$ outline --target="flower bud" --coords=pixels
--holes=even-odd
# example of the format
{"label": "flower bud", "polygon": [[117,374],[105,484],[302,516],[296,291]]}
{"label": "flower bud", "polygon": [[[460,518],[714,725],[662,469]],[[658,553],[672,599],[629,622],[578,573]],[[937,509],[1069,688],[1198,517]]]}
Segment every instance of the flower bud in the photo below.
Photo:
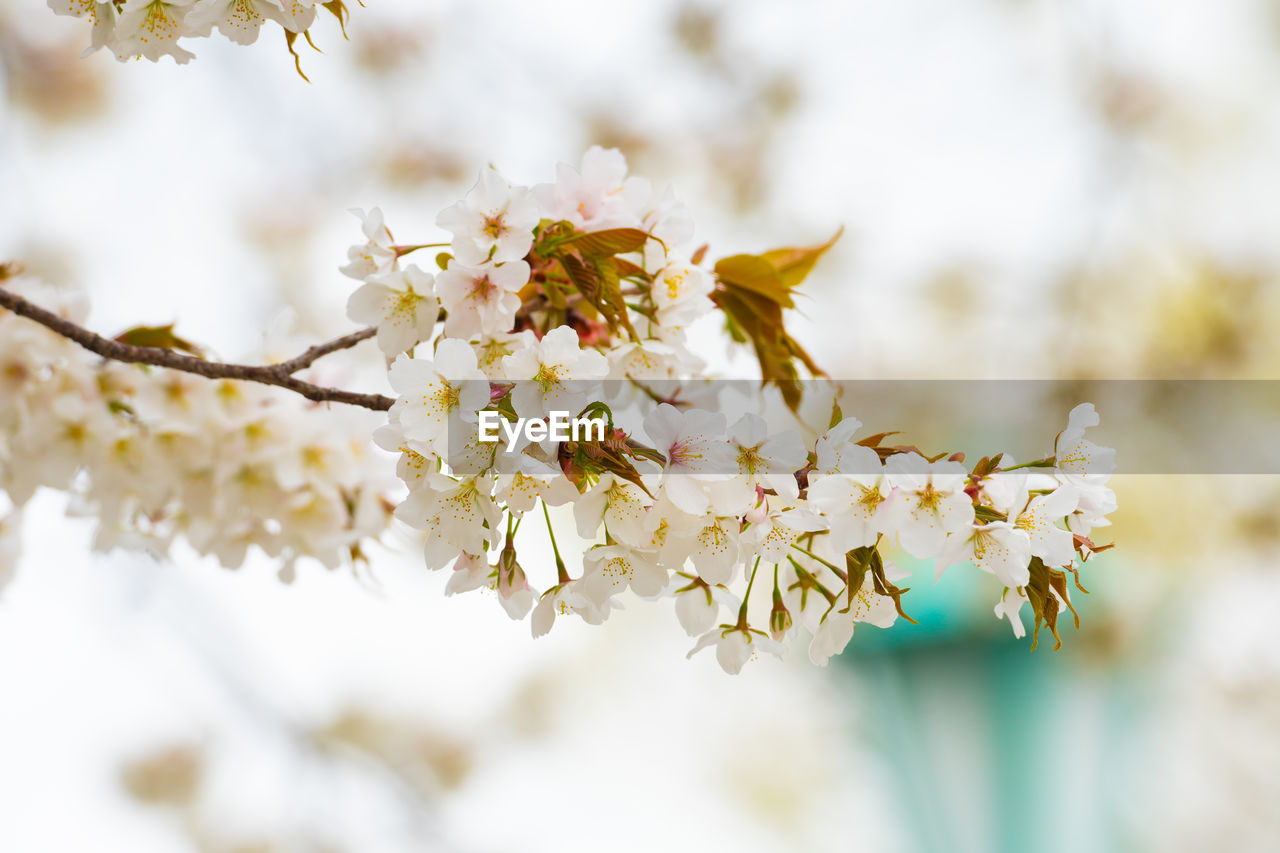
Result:
{"label": "flower bud", "polygon": [[793,626],[793,619],[783,602],[781,595],[775,590],[773,598],[773,607],[770,614],[769,620],[770,636],[780,643]]}
{"label": "flower bud", "polygon": [[502,598],[509,598],[517,592],[528,588],[527,576],[518,562],[514,544],[509,537],[499,557],[497,568],[497,590]]}

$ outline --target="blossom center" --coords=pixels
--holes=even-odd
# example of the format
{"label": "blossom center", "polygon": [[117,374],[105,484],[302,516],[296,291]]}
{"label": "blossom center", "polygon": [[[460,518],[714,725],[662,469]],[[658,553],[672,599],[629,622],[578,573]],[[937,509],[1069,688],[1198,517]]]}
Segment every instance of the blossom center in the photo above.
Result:
{"label": "blossom center", "polygon": [[885,499],[878,488],[863,486],[861,495],[857,503],[869,512],[874,512]]}
{"label": "blossom center", "polygon": [[539,386],[544,393],[549,391],[558,386],[562,382],[561,375],[564,370],[563,365],[552,365],[542,364],[533,379]]}
{"label": "blossom center", "polygon": [[740,446],[738,450],[738,461],[740,469],[746,473],[751,474],[757,473],[757,470],[764,468],[764,461],[761,457],[758,451],[758,447],[744,447]]}
{"label": "blossom center", "polygon": [[473,279],[471,289],[471,298],[480,301],[488,301],[494,292],[499,288],[492,282],[487,274],[477,278]]}
{"label": "blossom center", "polygon": [[932,483],[930,483],[917,493],[919,506],[926,511],[933,512],[937,511],[941,502],[943,495],[935,489]]}
{"label": "blossom center", "polygon": [[444,382],[435,390],[434,394],[427,398],[427,402],[434,402],[437,407],[445,411],[451,411],[459,406],[459,389],[455,386],[448,382]]}
{"label": "blossom center", "polygon": [[[142,27],[152,35],[162,39],[170,38],[176,33],[176,23],[174,19],[168,16],[166,10],[170,4],[165,3],[160,0],[155,0],[149,7]],[[144,34],[141,39],[144,43],[151,40]]]}
{"label": "blossom center", "polygon": [[416,308],[417,303],[421,297],[411,290],[401,293],[398,297],[394,305],[392,313],[401,314],[405,314],[412,313]]}
{"label": "blossom center", "polygon": [[631,577],[632,571],[632,567],[629,561],[621,557],[613,557],[605,562],[602,568],[602,572],[604,576],[615,582],[623,581]]}
{"label": "blossom center", "polygon": [[497,240],[505,234],[507,227],[505,223],[503,214],[500,211],[484,216],[482,230],[485,235],[492,239]]}
{"label": "blossom center", "polygon": [[668,297],[673,301],[677,299],[679,295],[681,286],[684,282],[685,277],[684,273],[674,273],[666,277],[666,285]]}

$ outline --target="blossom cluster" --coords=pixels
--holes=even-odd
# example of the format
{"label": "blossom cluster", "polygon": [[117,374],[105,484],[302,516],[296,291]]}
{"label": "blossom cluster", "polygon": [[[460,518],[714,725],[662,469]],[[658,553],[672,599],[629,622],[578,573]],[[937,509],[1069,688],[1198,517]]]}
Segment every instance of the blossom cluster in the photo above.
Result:
{"label": "blossom cluster", "polygon": [[[378,416],[358,409],[337,408],[315,417],[316,406],[275,388],[102,360],[42,326],[0,309],[0,496],[6,495],[13,515],[0,521],[0,579],[16,559],[16,513],[41,486],[71,493],[71,513],[97,519],[94,547],[103,550],[119,547],[164,555],[178,537],[230,569],[241,565],[252,546],[279,560],[282,579],[291,577],[298,558],[311,557],[332,568],[361,557],[361,542],[381,535],[392,511],[386,496],[395,480],[381,475],[368,436]],[[2,285],[76,323],[88,310],[84,298],[20,277]]]}
{"label": "blossom cluster", "polygon": [[48,0],[49,8],[57,14],[85,18],[92,24],[90,53],[104,47],[121,60],[143,57],[156,62],[166,54],[182,65],[195,56],[179,44],[179,39],[209,37],[216,30],[231,41],[244,45],[255,43],[263,25],[270,21],[284,28],[291,51],[293,40],[299,35],[305,35],[315,19],[319,7],[329,11],[342,23],[348,14],[342,0],[319,2],[315,0],[105,0]]}
{"label": "blossom cluster", "polygon": [[[620,152],[592,147],[578,169],[561,165],[553,183],[518,187],[488,168],[464,199],[440,213],[436,223],[452,236],[433,273],[402,259],[426,245],[397,245],[378,210],[360,212],[366,241],[351,248],[343,272],[362,283],[348,301],[351,319],[376,326],[397,399],[375,441],[399,455],[398,472],[409,492],[394,512],[399,521],[424,532],[428,568],[452,568],[446,592],[491,589],[512,619],[530,618],[533,636],[543,635],[564,615],[600,624],[629,597],[672,600],[680,624],[697,641],[691,653],[713,646],[724,670],[735,673],[760,650],[780,655],[800,625],[810,633],[809,656],[820,665],[845,647],[859,621],[886,628],[903,615],[901,572],[886,555],[893,546],[942,570],[966,562],[995,577],[1000,589],[995,610],[1023,636],[1022,604],[1057,635],[1057,614],[1072,607],[1067,576],[1097,549],[1088,536],[1116,505],[1108,481],[1115,455],[1084,437],[1099,420],[1091,404],[1077,406],[1056,441],[1053,456],[1022,465],[998,454],[966,467],[961,454],[927,456],[915,447],[885,444],[889,433],[859,436],[862,424],[835,411],[817,430],[772,430],[758,411],[729,420],[688,344],[688,326],[719,311],[732,337],[753,347],[766,379],[795,410],[801,393],[797,365],[817,369],[781,324],[792,291],[827,246],[734,256],[705,267],[705,248],[691,250],[692,220],[670,192],[655,196],[646,180],[631,176]],[[561,443],[527,441],[513,452],[478,440],[480,410],[514,421],[567,411],[607,416],[611,427],[604,440]],[[525,572],[515,540],[540,505],[554,552],[555,570]],[[570,507],[577,534],[588,543],[579,561],[562,555],[549,508]]]}

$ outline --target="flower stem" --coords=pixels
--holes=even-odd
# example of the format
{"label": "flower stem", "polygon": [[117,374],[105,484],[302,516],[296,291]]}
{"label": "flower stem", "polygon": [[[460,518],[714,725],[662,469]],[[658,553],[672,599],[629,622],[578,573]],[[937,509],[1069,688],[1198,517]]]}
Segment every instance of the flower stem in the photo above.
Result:
{"label": "flower stem", "polygon": [[747,626],[747,611],[751,592],[761,558],[758,556],[753,567],[749,580],[748,585],[739,610],[737,627],[745,629]]}
{"label": "flower stem", "polygon": [[400,245],[393,245],[392,248],[398,258],[420,249],[428,248],[447,247],[452,244],[447,243],[430,243],[426,244]]}
{"label": "flower stem", "polygon": [[794,568],[799,578],[812,584],[823,596],[830,603],[834,603],[837,596],[833,593],[815,577],[801,566],[793,557],[788,556],[788,560]]}
{"label": "flower stem", "polygon": [[797,544],[793,543],[791,547],[796,550],[815,560],[830,569],[843,580],[847,580],[847,572],[841,569],[810,551]]}
{"label": "flower stem", "polygon": [[1056,466],[1056,457],[1047,457],[1047,458],[1036,460],[1007,467],[1002,467],[998,469],[997,473],[1028,468],[1051,468]]}
{"label": "flower stem", "polygon": [[563,584],[570,582],[571,579],[566,569],[565,565],[558,548],[553,528],[550,520],[549,513],[546,502],[542,501],[542,506],[553,551],[555,558],[558,576],[558,583]]}

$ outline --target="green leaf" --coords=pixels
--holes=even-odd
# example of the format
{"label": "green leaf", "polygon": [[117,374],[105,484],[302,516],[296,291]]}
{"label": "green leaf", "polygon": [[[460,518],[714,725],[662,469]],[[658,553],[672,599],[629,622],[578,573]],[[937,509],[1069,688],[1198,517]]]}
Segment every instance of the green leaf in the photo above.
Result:
{"label": "green leaf", "polygon": [[813,375],[822,377],[825,373],[799,344],[791,337],[784,332],[784,338],[783,342],[793,358],[798,360],[805,365],[806,369]]}
{"label": "green leaf", "polygon": [[854,596],[860,591],[864,583],[870,564],[869,555],[870,547],[863,547],[846,552],[847,587],[849,604],[852,605]]}
{"label": "green leaf", "polygon": [[557,240],[553,244],[554,248],[570,247],[585,256],[594,256],[605,257],[637,251],[643,248],[650,235],[645,231],[634,228],[615,228],[579,234]]}
{"label": "green leaf", "polygon": [[874,589],[878,594],[892,597],[898,615],[910,623],[918,625],[919,623],[907,614],[901,605],[901,598],[911,588],[900,588],[887,580],[884,569],[882,557],[876,549],[872,546],[869,559]]}
{"label": "green leaf", "polygon": [[643,268],[623,258],[614,257],[613,261],[616,266],[621,277],[626,278],[635,278],[640,280],[647,284],[651,281],[651,277],[647,274]]}
{"label": "green leaf", "polygon": [[585,300],[593,305],[597,303],[600,289],[600,283],[595,267],[574,254],[568,254],[560,258],[561,264],[574,286],[585,299]]}
{"label": "green leaf", "polygon": [[971,477],[975,482],[983,479],[991,475],[998,469],[1004,453],[999,453],[992,457],[982,457],[974,466]]}
{"label": "green leaf", "polygon": [[1070,601],[1065,572],[1058,570],[1052,570],[1049,574],[1049,579],[1050,587],[1058,593],[1058,597],[1062,600],[1073,615],[1075,628],[1078,630],[1080,626],[1080,620],[1079,615]]}
{"label": "green leaf", "polygon": [[1050,571],[1038,557],[1032,559],[1029,567],[1030,577],[1025,591],[1033,610],[1035,621],[1031,650],[1034,651],[1038,645],[1038,634],[1042,624],[1047,625],[1055,638],[1055,651],[1061,647],[1061,638],[1057,630],[1058,599],[1050,592]]}
{"label": "green leaf", "polygon": [[731,335],[736,330],[751,341],[761,368],[762,380],[779,388],[784,400],[793,411],[798,410],[803,395],[798,372],[793,362],[799,352],[803,356],[802,361],[817,373],[821,373],[785,331],[782,318],[782,306],[768,297],[747,289],[728,285],[712,296],[729,319]]}
{"label": "green leaf", "polygon": [[797,412],[803,392],[796,363],[800,363],[814,376],[826,375],[801,345],[785,331],[782,310],[794,307],[792,288],[801,282],[819,258],[839,238],[839,232],[829,242],[816,247],[775,249],[761,255],[741,254],[721,259],[714,265],[719,287],[712,297],[726,315],[729,334],[736,340],[749,339],[755,349],[764,381],[776,385],[790,409]]}
{"label": "green leaf", "polygon": [[824,244],[808,247],[790,247],[774,249],[763,253],[760,257],[772,265],[783,285],[789,289],[796,287],[806,278],[822,255],[834,245],[844,232],[842,227]]}
{"label": "green leaf", "polygon": [[627,331],[633,340],[638,338],[638,334],[632,325],[621,289],[620,279],[613,258],[591,257],[584,259],[574,253],[566,253],[559,257],[560,262],[571,281],[584,298],[607,322],[611,331],[615,332],[620,324]]}
{"label": "green leaf", "polygon": [[129,329],[116,336],[113,340],[132,346],[182,351],[203,359],[203,351],[201,347],[176,335],[173,323],[165,326],[140,326]]}
{"label": "green leaf", "polygon": [[286,43],[289,52],[294,58],[296,71],[303,80],[309,83],[311,82],[301,68],[300,57],[295,48],[295,44],[298,34],[285,28],[284,32]]}
{"label": "green leaf", "polygon": [[874,434],[865,438],[857,442],[858,445],[873,448],[877,448],[883,440],[890,436],[898,434],[898,431],[891,431]]}
{"label": "green leaf", "polygon": [[727,257],[717,261],[714,269],[717,277],[726,287],[748,290],[765,297],[783,307],[788,308],[794,307],[789,288],[783,281],[774,265],[762,256],[746,254],[740,254]]}
{"label": "green leaf", "polygon": [[348,38],[345,28],[345,25],[349,17],[349,12],[342,0],[329,0],[329,2],[324,2],[320,4],[338,20],[344,39]]}
{"label": "green leaf", "polygon": [[611,331],[615,331],[620,323],[634,341],[640,337],[629,319],[628,307],[622,292],[621,283],[615,260],[611,258],[594,259],[599,280],[601,285],[599,310],[609,324]]}

